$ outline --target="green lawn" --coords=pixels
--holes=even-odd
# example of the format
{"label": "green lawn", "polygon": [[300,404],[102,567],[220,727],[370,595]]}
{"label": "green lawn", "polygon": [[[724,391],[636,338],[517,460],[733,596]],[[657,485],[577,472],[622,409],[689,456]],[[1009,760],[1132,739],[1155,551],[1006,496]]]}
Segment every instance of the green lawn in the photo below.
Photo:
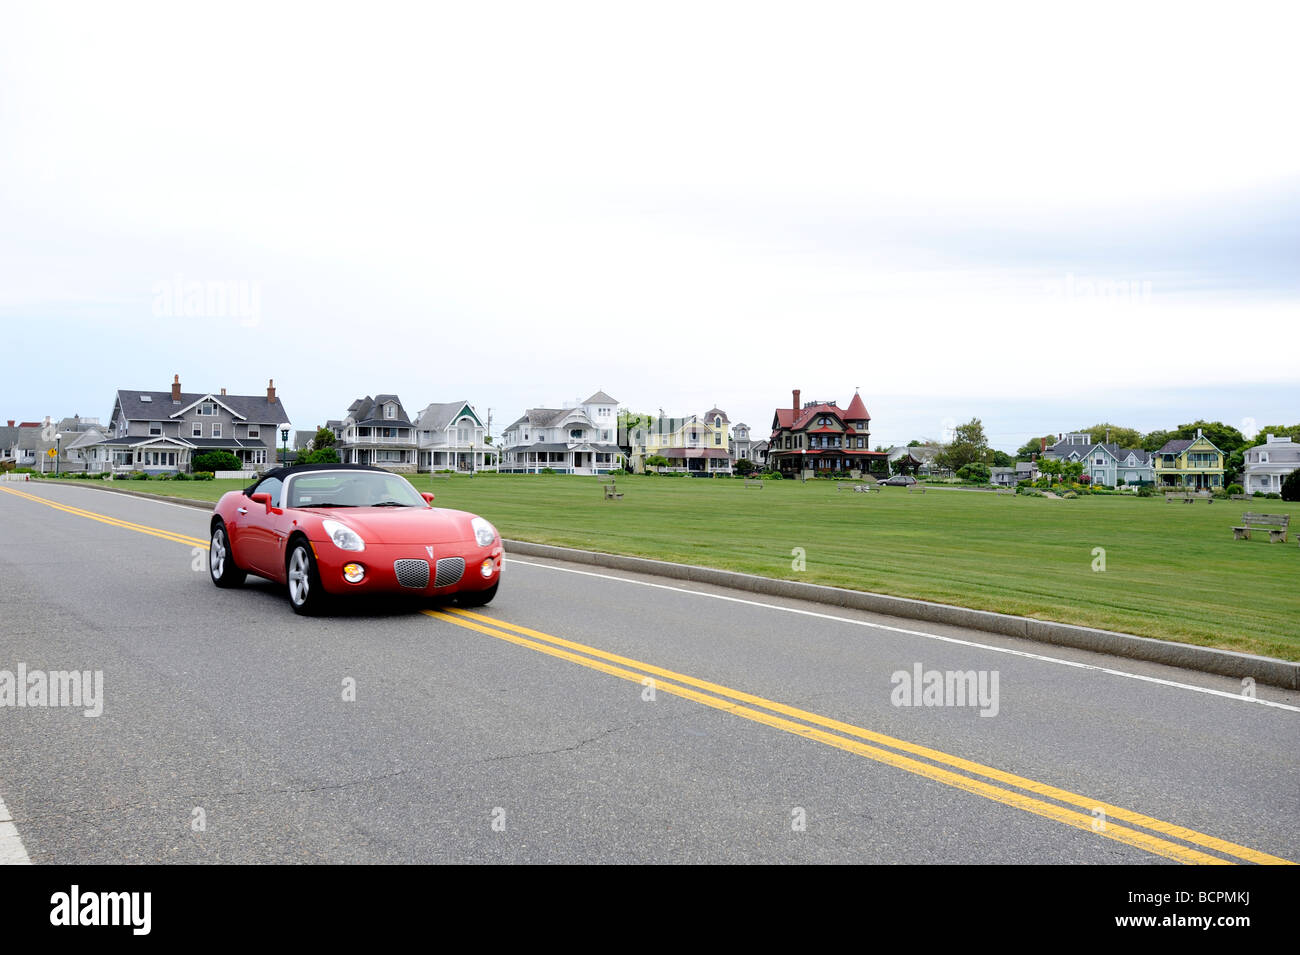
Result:
{"label": "green lawn", "polygon": [[[438,505],[475,511],[495,522],[504,537],[695,564],[936,601],[1300,660],[1300,550],[1293,535],[1287,545],[1269,544],[1266,532],[1256,532],[1252,541],[1235,541],[1230,530],[1245,510],[1295,514],[1298,505],[1272,500],[1167,503],[1163,500],[1094,495],[1066,501],[941,490],[920,495],[889,487],[877,495],[837,491],[834,482],[767,481],[761,490],[746,489],[740,481],[647,477],[618,478],[622,501],[604,501],[597,477],[488,475],[443,479],[417,475],[416,488],[435,492]],[[118,487],[210,500],[242,482],[120,482]],[[806,570],[793,570],[794,548],[805,550]],[[1105,571],[1093,571],[1096,547],[1105,549]]]}

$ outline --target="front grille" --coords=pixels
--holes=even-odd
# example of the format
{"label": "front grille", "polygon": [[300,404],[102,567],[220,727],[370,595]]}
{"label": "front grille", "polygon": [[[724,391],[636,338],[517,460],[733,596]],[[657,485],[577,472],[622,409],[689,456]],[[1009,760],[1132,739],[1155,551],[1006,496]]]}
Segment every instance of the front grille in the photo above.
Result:
{"label": "front grille", "polygon": [[463,577],[466,562],[460,557],[440,558],[436,565],[436,572],[435,587],[442,587],[449,586],[456,583]]}
{"label": "front grille", "polygon": [[428,588],[430,573],[428,561],[421,559],[399,559],[394,562],[394,569],[398,582],[402,587],[420,589]]}

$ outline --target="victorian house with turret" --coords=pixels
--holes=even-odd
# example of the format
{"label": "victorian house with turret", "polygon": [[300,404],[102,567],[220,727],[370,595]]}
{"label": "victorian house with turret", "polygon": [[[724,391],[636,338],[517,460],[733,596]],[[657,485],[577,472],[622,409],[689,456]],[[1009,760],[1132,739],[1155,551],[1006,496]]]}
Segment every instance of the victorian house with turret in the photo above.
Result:
{"label": "victorian house with turret", "polygon": [[792,477],[813,473],[840,473],[859,475],[874,470],[885,471],[885,452],[873,452],[870,447],[870,416],[859,394],[855,394],[847,408],[840,408],[836,402],[818,401],[800,402],[801,391],[795,389],[790,407],[776,409],[768,449],[768,467],[784,475]]}

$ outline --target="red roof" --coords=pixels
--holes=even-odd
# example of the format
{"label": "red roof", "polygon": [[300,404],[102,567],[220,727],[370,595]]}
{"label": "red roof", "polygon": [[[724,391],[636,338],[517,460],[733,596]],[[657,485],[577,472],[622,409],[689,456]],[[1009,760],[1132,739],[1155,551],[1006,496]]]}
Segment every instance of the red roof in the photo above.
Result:
{"label": "red roof", "polygon": [[844,413],[845,418],[851,420],[869,420],[870,416],[859,394],[856,392],[848,408]]}

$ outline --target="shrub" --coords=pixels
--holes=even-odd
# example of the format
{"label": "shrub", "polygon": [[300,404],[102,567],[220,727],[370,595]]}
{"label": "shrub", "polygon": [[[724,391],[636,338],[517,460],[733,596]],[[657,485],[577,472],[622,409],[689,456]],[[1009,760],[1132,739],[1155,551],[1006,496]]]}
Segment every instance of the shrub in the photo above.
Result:
{"label": "shrub", "polygon": [[1268,499],[1275,499],[1273,500],[1281,499],[1282,495],[1276,492],[1269,492],[1264,496]]}
{"label": "shrub", "polygon": [[213,480],[215,476],[213,472],[209,471],[196,471],[192,476],[194,481],[209,481]]}
{"label": "shrub", "polygon": [[1137,493],[1138,497],[1145,497],[1149,498],[1155,495],[1150,485],[1145,483],[1139,486]]}
{"label": "shrub", "polygon": [[186,481],[191,480],[190,476],[183,472],[178,472],[174,477],[175,480],[180,481]]}
{"label": "shrub", "polygon": [[195,455],[192,460],[192,467],[194,471],[216,471],[220,470],[233,471],[241,470],[242,466],[238,457],[229,451],[212,451]]}
{"label": "shrub", "polygon": [[548,474],[553,475],[557,473],[553,468],[549,467],[545,467],[538,472],[541,474]]}
{"label": "shrub", "polygon": [[1245,492],[1242,485],[1234,483],[1229,485],[1226,490],[1229,495],[1236,494],[1241,494]]}
{"label": "shrub", "polygon": [[768,480],[783,480],[782,475],[776,471],[771,471],[763,474],[761,479]]}
{"label": "shrub", "polygon": [[1264,492],[1260,491],[1254,491],[1252,496],[1257,498],[1261,498],[1265,497]]}
{"label": "shrub", "polygon": [[1063,499],[1076,499],[1079,495],[1076,491],[1070,490],[1065,492],[1062,496]]}
{"label": "shrub", "polygon": [[1282,482],[1280,499],[1290,502],[1300,501],[1300,468],[1291,472]]}
{"label": "shrub", "polygon": [[609,476],[614,477],[627,476],[630,472],[622,468],[618,468],[610,471],[608,473]]}

